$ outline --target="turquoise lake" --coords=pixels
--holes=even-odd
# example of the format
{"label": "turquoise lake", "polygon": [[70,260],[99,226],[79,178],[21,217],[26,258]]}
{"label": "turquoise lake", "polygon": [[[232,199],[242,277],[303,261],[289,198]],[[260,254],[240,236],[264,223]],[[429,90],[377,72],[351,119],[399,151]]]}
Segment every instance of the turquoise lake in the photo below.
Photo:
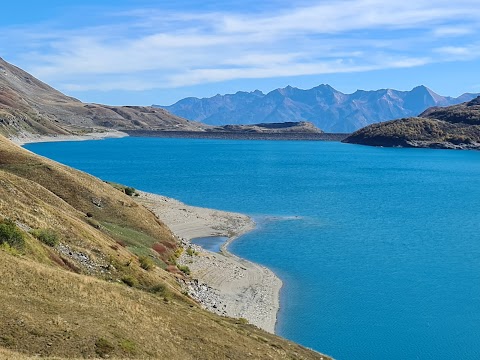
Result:
{"label": "turquoise lake", "polygon": [[256,141],[139,138],[125,138],[96,141],[28,144],[27,149],[108,180],[126,184],[135,188],[176,198],[189,204],[250,214],[258,223],[257,229],[232,243],[229,249],[238,255],[270,267],[284,281],[277,327],[278,334],[341,360],[354,359],[480,359],[480,152],[418,149],[376,148],[330,142]]}
{"label": "turquoise lake", "polygon": [[203,249],[213,252],[220,252],[221,248],[221,247],[228,239],[228,237],[203,237],[201,238],[195,238],[191,240],[191,243],[197,245],[202,246]]}

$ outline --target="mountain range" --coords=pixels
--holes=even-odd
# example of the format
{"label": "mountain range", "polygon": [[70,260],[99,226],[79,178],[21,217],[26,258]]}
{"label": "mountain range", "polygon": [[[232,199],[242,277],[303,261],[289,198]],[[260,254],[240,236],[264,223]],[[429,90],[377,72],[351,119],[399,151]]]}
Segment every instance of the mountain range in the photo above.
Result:
{"label": "mountain range", "polygon": [[152,105],[156,107],[160,107],[178,116],[211,125],[243,124],[289,122],[309,121],[324,131],[329,132],[349,133],[371,124],[398,118],[416,116],[431,106],[447,106],[457,104],[474,99],[478,94],[466,93],[456,98],[439,95],[424,86],[418,86],[409,91],[401,91],[390,89],[384,89],[372,91],[358,90],[351,94],[345,94],[327,85],[323,84],[308,90],[304,90],[290,86],[274,90],[266,94],[258,90],[250,92],[238,92],[234,94],[220,95],[202,99],[191,97],[183,99],[170,106]]}

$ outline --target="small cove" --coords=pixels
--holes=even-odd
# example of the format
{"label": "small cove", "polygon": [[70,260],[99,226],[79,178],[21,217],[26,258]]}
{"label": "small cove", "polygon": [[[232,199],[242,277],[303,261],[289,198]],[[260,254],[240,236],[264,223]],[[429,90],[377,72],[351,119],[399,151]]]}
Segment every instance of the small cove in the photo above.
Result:
{"label": "small cove", "polygon": [[204,249],[208,251],[215,252],[220,252],[221,246],[229,239],[226,237],[211,236],[209,237],[193,238],[190,243],[200,246]]}

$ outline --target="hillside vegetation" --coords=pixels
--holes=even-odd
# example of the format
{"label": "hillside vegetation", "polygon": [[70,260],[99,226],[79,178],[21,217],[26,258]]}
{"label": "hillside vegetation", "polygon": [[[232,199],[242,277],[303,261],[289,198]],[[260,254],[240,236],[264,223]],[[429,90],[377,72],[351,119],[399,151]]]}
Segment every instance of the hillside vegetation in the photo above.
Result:
{"label": "hillside vegetation", "polygon": [[[183,293],[181,285],[184,275],[176,266],[175,259],[179,252],[175,237],[151,212],[139,205],[117,185],[113,186],[91,176],[30,153],[0,135],[0,293],[0,358],[21,358],[35,355],[68,358],[97,358],[230,359],[322,359],[321,355],[237,320],[220,317],[205,311]],[[152,260],[146,267],[146,259]]]}
{"label": "hillside vegetation", "polygon": [[460,123],[472,125],[480,125],[480,96],[470,101],[458,105],[447,107],[433,107],[428,109],[420,115],[420,117],[436,119],[442,120],[446,121],[450,123]]}
{"label": "hillside vegetation", "polygon": [[376,146],[428,147],[435,148],[470,149],[480,149],[480,96],[473,100],[462,104],[443,108],[431,108],[422,113],[420,117],[400,119],[368,126],[354,133],[343,141],[345,142]]}
{"label": "hillside vegetation", "polygon": [[81,134],[86,132],[101,131],[106,128],[120,130],[126,129],[203,131],[206,126],[198,123],[189,121],[171,114],[165,110],[151,107],[133,106],[111,106],[96,104],[87,104],[61,93],[19,68],[12,65],[0,58],[0,134],[8,136],[16,136],[24,134],[31,134],[52,135]]}

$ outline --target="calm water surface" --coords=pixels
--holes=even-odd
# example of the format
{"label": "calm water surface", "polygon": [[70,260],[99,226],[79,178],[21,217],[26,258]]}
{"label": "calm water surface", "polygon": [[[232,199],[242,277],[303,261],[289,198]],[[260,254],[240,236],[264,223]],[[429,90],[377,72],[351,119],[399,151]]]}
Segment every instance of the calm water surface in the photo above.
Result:
{"label": "calm water surface", "polygon": [[374,148],[328,142],[239,141],[181,139],[125,138],[100,141],[30,144],[26,148],[105,179],[130,185],[139,189],[177,198],[189,204],[246,213],[258,220],[258,228],[232,244],[229,249],[239,255],[272,268],[284,281],[277,332],[281,335],[340,359],[480,359],[480,152]]}
{"label": "calm water surface", "polygon": [[220,252],[221,248],[221,246],[229,239],[226,237],[217,237],[209,236],[211,237],[207,237],[195,238],[191,240],[191,243],[201,246],[204,249],[213,252]]}

